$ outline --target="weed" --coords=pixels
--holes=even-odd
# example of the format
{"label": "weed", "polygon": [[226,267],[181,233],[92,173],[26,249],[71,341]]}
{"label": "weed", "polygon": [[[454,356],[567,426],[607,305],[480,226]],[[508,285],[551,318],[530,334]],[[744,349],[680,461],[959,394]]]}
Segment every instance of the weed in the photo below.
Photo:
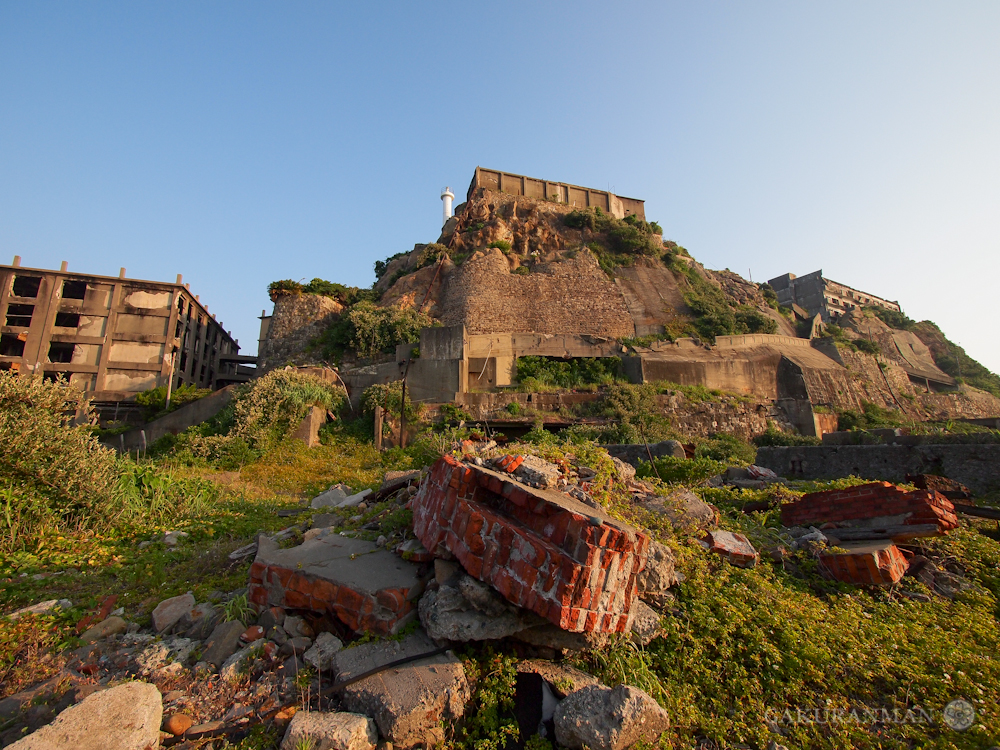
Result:
{"label": "weed", "polygon": [[229,622],[237,621],[243,623],[249,622],[253,617],[254,611],[249,602],[246,594],[242,594],[231,599],[223,605],[224,615],[224,621]]}
{"label": "weed", "polygon": [[488,247],[500,249],[502,252],[507,253],[511,250],[511,243],[507,241],[503,240],[495,240],[488,245]]}
{"label": "weed", "polygon": [[523,384],[529,379],[544,386],[555,386],[561,388],[577,388],[583,386],[613,383],[620,380],[621,359],[617,357],[593,358],[574,358],[567,360],[537,356],[517,357],[516,364],[517,379]]}

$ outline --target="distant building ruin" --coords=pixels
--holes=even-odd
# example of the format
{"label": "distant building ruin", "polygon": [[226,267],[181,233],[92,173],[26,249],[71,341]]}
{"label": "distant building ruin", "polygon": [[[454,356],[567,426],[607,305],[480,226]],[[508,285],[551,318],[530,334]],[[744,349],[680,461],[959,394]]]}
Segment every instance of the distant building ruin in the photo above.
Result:
{"label": "distant building ruin", "polygon": [[836,322],[840,316],[850,311],[868,306],[876,306],[901,313],[899,302],[886,300],[870,293],[861,291],[823,277],[821,269],[800,277],[790,273],[772,279],[767,282],[776,292],[779,304],[790,307],[794,304],[804,309],[810,318],[819,313],[825,323]]}
{"label": "distant building ruin", "polygon": [[42,374],[47,379],[65,378],[96,402],[116,402],[132,399],[136,393],[172,382],[173,389],[187,384],[214,389],[251,379],[255,358],[240,356],[238,344],[178,276],[174,283],[127,279],[123,268],[118,278],[68,272],[65,262],[59,271],[20,267],[20,257],[15,257],[12,266],[0,265],[0,370]]}
{"label": "distant building ruin", "polygon": [[467,194],[467,199],[471,199],[474,189],[481,188],[543,200],[549,200],[579,208],[596,207],[620,219],[630,215],[645,221],[644,200],[622,197],[609,192],[558,182],[548,181],[500,171],[483,169],[477,166]]}

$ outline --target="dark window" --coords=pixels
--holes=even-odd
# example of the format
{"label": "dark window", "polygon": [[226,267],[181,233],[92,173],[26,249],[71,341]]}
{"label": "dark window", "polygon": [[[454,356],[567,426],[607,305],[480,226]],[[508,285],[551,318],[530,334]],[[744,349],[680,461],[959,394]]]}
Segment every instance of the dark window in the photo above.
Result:
{"label": "dark window", "polygon": [[0,362],[0,371],[8,371],[12,368],[12,363],[8,362]]}
{"label": "dark window", "polygon": [[69,328],[78,328],[80,321],[80,314],[76,313],[62,312],[57,312],[55,320],[55,326]]}
{"label": "dark window", "polygon": [[182,350],[179,367],[181,371],[186,371],[187,363],[187,352]]}
{"label": "dark window", "polygon": [[23,357],[25,342],[18,338],[17,334],[4,334],[0,336],[0,356],[19,357]]}
{"label": "dark window", "polygon": [[17,275],[13,281],[12,291],[15,296],[32,298],[37,297],[41,280],[41,277]]}
{"label": "dark window", "polygon": [[63,286],[62,295],[63,299],[69,299],[84,300],[87,289],[87,282],[83,281],[75,281],[65,280]]}
{"label": "dark window", "polygon": [[48,356],[49,363],[71,363],[75,347],[74,343],[60,342],[52,342],[49,349]]}
{"label": "dark window", "polygon": [[34,305],[18,304],[9,304],[7,312],[6,325],[10,326],[29,327],[34,309]]}

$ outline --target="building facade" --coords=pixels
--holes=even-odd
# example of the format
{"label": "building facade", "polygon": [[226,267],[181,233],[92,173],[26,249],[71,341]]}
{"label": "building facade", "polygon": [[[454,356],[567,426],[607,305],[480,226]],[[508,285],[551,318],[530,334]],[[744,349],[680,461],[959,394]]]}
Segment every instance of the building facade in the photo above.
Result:
{"label": "building facade", "polygon": [[597,190],[564,183],[548,181],[494,170],[483,169],[477,166],[466,197],[470,200],[477,187],[535,199],[548,200],[580,208],[596,207],[620,219],[632,215],[645,221],[644,200],[618,196],[608,191]]}
{"label": "building facade", "polygon": [[779,304],[790,307],[794,304],[804,309],[810,317],[819,313],[825,323],[836,322],[839,317],[848,311],[869,306],[878,306],[888,310],[901,311],[899,302],[886,300],[870,293],[861,291],[823,277],[822,269],[800,277],[790,273],[772,279],[767,282],[776,292]]}
{"label": "building facade", "polygon": [[173,389],[189,383],[200,388],[215,388],[249,379],[249,358],[239,357],[239,345],[183,282],[179,274],[175,283],[127,279],[123,268],[118,278],[68,272],[65,262],[59,271],[20,267],[20,257],[15,257],[13,265],[0,267],[0,369],[27,373],[42,373],[45,378],[65,378],[98,402],[128,401],[140,392],[172,382]]}

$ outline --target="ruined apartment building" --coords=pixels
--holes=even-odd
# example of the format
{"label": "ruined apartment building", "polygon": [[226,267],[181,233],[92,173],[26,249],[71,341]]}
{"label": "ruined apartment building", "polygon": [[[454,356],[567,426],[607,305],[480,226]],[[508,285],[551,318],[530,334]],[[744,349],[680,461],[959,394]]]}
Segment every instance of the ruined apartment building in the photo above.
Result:
{"label": "ruined apartment building", "polygon": [[548,200],[580,208],[596,207],[620,219],[632,214],[641,220],[645,221],[644,200],[622,197],[609,192],[564,183],[548,181],[500,171],[483,169],[477,166],[466,197],[470,200],[477,187],[535,199]]}
{"label": "ruined apartment building", "polygon": [[899,312],[901,308],[898,302],[886,300],[870,293],[861,291],[823,277],[821,269],[800,277],[790,273],[772,279],[767,282],[776,292],[779,304],[789,307],[795,304],[804,309],[810,317],[820,314],[824,322],[835,322],[840,316],[849,311],[872,305]]}
{"label": "ruined apartment building", "polygon": [[127,279],[123,268],[118,278],[68,272],[65,262],[59,271],[20,267],[20,258],[16,256],[12,266],[0,266],[0,369],[42,374],[50,380],[63,376],[97,402],[116,402],[131,399],[136,393],[166,384],[172,378],[174,388],[187,384],[214,389],[250,379],[243,362],[254,359],[238,356],[238,344],[178,276],[175,283]]}

